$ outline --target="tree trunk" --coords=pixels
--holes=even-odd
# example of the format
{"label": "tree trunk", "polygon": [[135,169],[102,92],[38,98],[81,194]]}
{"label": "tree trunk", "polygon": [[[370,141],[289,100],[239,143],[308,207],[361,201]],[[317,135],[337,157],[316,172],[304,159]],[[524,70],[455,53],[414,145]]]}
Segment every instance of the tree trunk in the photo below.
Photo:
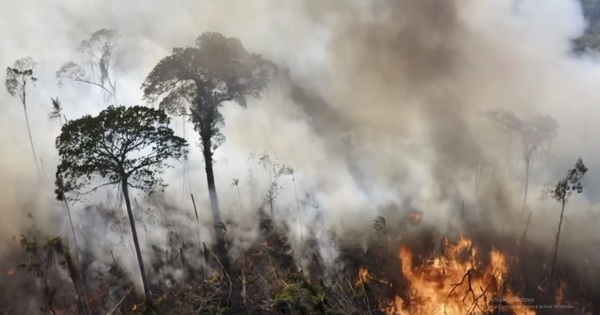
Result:
{"label": "tree trunk", "polygon": [[213,154],[211,149],[212,145],[212,140],[209,136],[202,139],[203,149],[203,154],[205,161],[205,169],[207,178],[207,182],[211,206],[211,210],[212,214],[215,231],[217,239],[218,252],[221,263],[226,270],[229,270],[229,260],[225,243],[224,232],[220,226],[222,222],[219,206],[218,198],[214,176],[213,167],[213,160],[212,158]]}
{"label": "tree trunk", "polygon": [[[80,253],[77,239],[72,218],[70,208],[66,197],[63,195],[63,200],[68,216],[73,238],[75,250],[75,256],[77,257],[77,261],[80,262],[79,253]],[[79,295],[81,292],[83,298],[85,302],[84,306],[86,306],[87,311],[91,314],[88,303],[87,296],[85,289],[85,284],[83,278],[83,273],[80,267],[78,270],[79,274],[79,281],[81,281],[81,285],[82,289],[80,293],[78,290],[77,293],[80,299]],[[71,268],[69,265],[69,259],[73,259],[70,256],[69,257],[65,257],[67,264],[69,266],[69,270],[71,273]],[[73,281],[75,281],[75,277],[74,279],[72,275]],[[61,176],[61,182],[62,180],[62,174]],[[77,291],[77,285],[76,286]]]}
{"label": "tree trunk", "polygon": [[92,314],[87,306],[87,299],[85,299],[85,288],[82,284],[83,282],[80,276],[81,276],[72,257],[68,250],[64,245],[61,240],[58,240],[54,247],[57,253],[62,256],[65,260],[69,274],[73,283],[74,287],[77,297],[78,304],[78,308],[81,314]]}
{"label": "tree trunk", "polygon": [[24,83],[23,88],[22,102],[23,106],[25,119],[27,131],[28,131],[28,135],[34,161],[38,174],[40,174],[40,170],[39,168],[37,156],[34,145],[31,132],[28,116],[26,104],[26,98],[25,85]]}
{"label": "tree trunk", "polygon": [[481,180],[483,173],[483,165],[481,161],[478,164],[476,173],[475,182],[475,194],[477,195],[479,191],[479,188]]}
{"label": "tree trunk", "polygon": [[128,215],[131,227],[132,234],[134,242],[135,249],[138,260],[140,271],[142,279],[146,302],[147,307],[152,309],[152,298],[150,290],[148,281],[146,275],[142,256],[137,234],[135,223],[130,200],[128,192],[128,185],[127,178],[123,176],[122,185],[122,190],[126,205]]}
{"label": "tree trunk", "polygon": [[522,209],[525,209],[527,204],[528,188],[530,172],[531,164],[531,160],[530,158],[526,158],[525,161],[526,166],[525,171],[525,178],[524,189],[522,205]]}
{"label": "tree trunk", "polygon": [[566,201],[564,198],[562,201],[562,206],[558,229],[555,242],[554,251],[551,267],[550,278],[550,283],[552,284],[554,283],[553,279],[555,270],[555,266],[557,257],[559,242],[563,217]]}
{"label": "tree trunk", "polygon": [[526,225],[522,234],[519,244],[522,244],[525,240],[526,235],[528,228],[528,227],[530,224],[530,220],[532,216],[532,211],[530,210],[526,224]]}

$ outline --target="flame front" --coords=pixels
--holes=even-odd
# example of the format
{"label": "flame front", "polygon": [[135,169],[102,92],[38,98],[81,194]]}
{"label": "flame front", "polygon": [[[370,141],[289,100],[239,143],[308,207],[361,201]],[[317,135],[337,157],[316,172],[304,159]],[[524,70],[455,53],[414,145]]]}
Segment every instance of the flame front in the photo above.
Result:
{"label": "flame front", "polygon": [[443,255],[434,258],[421,266],[413,267],[413,253],[405,246],[401,246],[399,255],[402,273],[409,284],[406,301],[400,296],[396,296],[385,308],[387,314],[422,314],[426,315],[445,314],[450,315],[457,314],[484,314],[500,307],[511,310],[518,315],[537,314],[524,304],[523,300],[504,287],[506,277],[508,270],[505,257],[501,252],[493,249],[489,255],[489,263],[487,267],[483,267],[476,259],[477,252],[469,239],[461,237],[456,245],[445,242],[445,251]]}

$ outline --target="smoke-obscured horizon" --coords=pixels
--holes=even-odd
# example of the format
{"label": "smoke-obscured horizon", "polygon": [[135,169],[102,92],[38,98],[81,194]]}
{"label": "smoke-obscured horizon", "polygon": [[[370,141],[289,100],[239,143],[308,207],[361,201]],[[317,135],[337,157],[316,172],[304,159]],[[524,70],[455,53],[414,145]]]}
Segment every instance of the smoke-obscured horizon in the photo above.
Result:
{"label": "smoke-obscured horizon", "polygon": [[[274,160],[294,169],[294,175],[280,175],[274,218],[289,227],[292,248],[299,259],[303,232],[318,234],[320,255],[334,265],[338,250],[328,236],[330,231],[340,235],[353,230],[351,237],[365,238],[378,214],[393,220],[409,208],[423,212],[423,223],[445,231],[452,214],[465,204],[474,217],[485,216],[491,229],[506,235],[520,234],[525,226],[521,206],[524,167],[518,141],[500,133],[481,115],[485,110],[504,108],[524,117],[540,113],[556,118],[560,128],[547,154],[542,155],[532,170],[528,202],[534,212],[530,240],[550,248],[558,220],[557,204],[550,200],[544,204],[536,200],[545,184],[557,182],[580,155],[590,170],[584,183],[584,195],[576,196],[569,202],[564,245],[575,250],[590,250],[599,243],[597,237],[583,232],[596,224],[595,206],[600,162],[593,139],[600,129],[593,119],[600,113],[599,65],[593,56],[572,56],[571,41],[583,32],[585,25],[577,0],[548,1],[456,0],[348,1],[182,1],[175,4],[164,1],[64,1],[59,4],[30,0],[1,2],[0,64],[11,67],[15,59],[28,56],[36,60],[37,85],[29,90],[28,108],[35,145],[43,167],[43,180],[38,178],[30,151],[20,102],[1,89],[0,138],[4,151],[0,159],[0,212],[1,256],[13,244],[12,237],[27,231],[33,223],[45,233],[71,239],[63,206],[54,200],[52,183],[57,159],[53,144],[60,130],[60,122],[48,120],[50,97],[59,97],[69,119],[96,113],[106,106],[98,89],[70,82],[58,89],[54,73],[67,61],[77,60],[76,46],[99,28],[114,28],[122,34],[114,58],[119,104],[142,104],[140,86],[152,67],[174,47],[190,45],[203,31],[215,31],[240,39],[246,48],[276,62],[282,70],[263,99],[251,101],[247,110],[230,103],[224,107],[226,143],[216,151],[215,172],[224,220],[231,221],[232,256],[240,255],[258,235],[258,208],[263,205],[273,178]],[[210,244],[213,238],[203,163],[196,132],[186,123],[185,135],[192,145],[189,164],[168,173],[169,188],[150,212],[139,211],[146,256],[150,244],[166,244],[173,229],[182,229],[178,233]],[[119,197],[114,192],[111,199],[100,193],[86,204],[73,205],[77,227],[86,235],[99,260],[110,250],[120,252],[131,274],[137,274],[135,259],[126,245],[130,238],[84,207],[117,208]],[[190,194],[195,195],[202,227],[198,236]],[[140,209],[152,208],[152,201],[136,194]],[[182,134],[181,118],[172,118],[174,129]],[[231,184],[234,178],[241,180],[237,186]]]}

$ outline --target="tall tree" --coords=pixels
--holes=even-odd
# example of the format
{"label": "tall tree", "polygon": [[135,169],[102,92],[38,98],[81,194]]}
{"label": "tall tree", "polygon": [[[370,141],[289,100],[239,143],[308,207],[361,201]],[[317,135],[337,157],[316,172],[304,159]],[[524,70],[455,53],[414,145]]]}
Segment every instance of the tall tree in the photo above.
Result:
{"label": "tall tree", "polygon": [[221,228],[221,218],[213,169],[213,153],[224,141],[224,137],[220,131],[224,124],[224,117],[219,110],[225,102],[234,102],[245,108],[247,96],[259,98],[269,84],[269,73],[273,65],[260,55],[247,52],[240,41],[215,32],[205,32],[197,38],[195,47],[174,48],[172,54],[160,60],[147,77],[142,86],[145,99],[152,103],[159,101],[159,106],[173,115],[188,115],[199,133],[202,146],[208,187],[220,258],[224,266],[229,266],[224,234]]}
{"label": "tall tree", "polygon": [[[83,40],[78,47],[78,51],[82,57],[82,61],[78,63],[71,61],[66,63],[57,71],[56,76],[59,86],[63,85],[65,79],[94,86],[102,89],[105,102],[112,101],[117,105],[117,90],[116,81],[111,76],[112,69],[111,68],[115,48],[118,43],[119,34],[116,30],[108,29],[100,29],[92,34],[89,39]],[[85,70],[89,68],[89,72]]]}
{"label": "tall tree", "polygon": [[76,120],[70,121],[63,126],[61,135],[56,139],[56,145],[60,158],[57,173],[63,176],[57,176],[56,191],[58,200],[63,200],[65,192],[79,192],[97,179],[109,180],[100,186],[119,184],[123,193],[142,279],[147,305],[152,308],[152,299],[145,271],[129,194],[129,187],[148,193],[163,189],[166,185],[159,176],[169,165],[166,160],[187,158],[187,142],[174,134],[173,130],[169,127],[170,120],[164,111],[141,106],[126,107],[122,106],[116,107],[110,106],[94,117],[88,115]]}
{"label": "tall tree", "polygon": [[531,169],[544,145],[549,143],[557,134],[558,128],[558,124],[555,119],[549,116],[541,115],[535,115],[525,120],[520,118],[513,113],[505,110],[494,110],[486,113],[489,118],[504,132],[508,134],[515,134],[520,138],[521,144],[521,151],[523,160],[525,165],[524,174],[524,185],[522,207],[526,207],[528,192]]}
{"label": "tall tree", "polygon": [[[73,238],[75,253],[76,253],[77,261],[80,262],[80,251],[72,217],[71,212],[67,198],[64,191],[61,191],[62,200],[65,206],[68,217]],[[63,109],[60,102],[58,98],[51,98],[52,109],[49,115],[49,119],[52,120],[58,119],[63,125],[67,123],[67,118],[62,112]],[[85,286],[83,282],[84,277],[81,268],[78,269],[79,274],[82,288],[81,292],[83,295],[83,300],[82,305],[86,306],[87,313],[91,314],[89,307]],[[56,172],[55,177],[56,183],[58,188],[62,187],[62,174]],[[64,123],[62,123],[62,118],[64,118]]]}
{"label": "tall tree", "polygon": [[13,67],[7,67],[6,72],[5,85],[8,91],[11,96],[18,96],[20,99],[23,107],[27,130],[32,153],[38,174],[40,173],[37,156],[32,136],[27,109],[27,85],[30,81],[33,83],[37,81],[37,78],[33,76],[33,71],[37,63],[31,57],[26,57],[17,60],[14,62]]}
{"label": "tall tree", "polygon": [[553,282],[553,279],[558,251],[561,229],[565,207],[569,197],[574,193],[580,193],[584,190],[581,181],[588,169],[586,167],[583,163],[580,157],[576,162],[574,168],[569,170],[564,178],[558,182],[550,194],[554,199],[561,203],[561,212],[554,246],[554,250],[550,274],[550,281]]}

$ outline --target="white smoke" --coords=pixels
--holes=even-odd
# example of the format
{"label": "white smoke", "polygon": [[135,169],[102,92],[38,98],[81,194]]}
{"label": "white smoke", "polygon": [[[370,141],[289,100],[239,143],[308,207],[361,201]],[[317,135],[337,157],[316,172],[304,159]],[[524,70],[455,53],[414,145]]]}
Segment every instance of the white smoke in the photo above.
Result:
{"label": "white smoke", "polygon": [[[545,183],[558,180],[580,154],[590,169],[586,193],[595,194],[598,160],[592,136],[600,131],[594,121],[600,101],[600,67],[593,57],[581,58],[571,54],[571,40],[582,34],[585,24],[577,0],[464,1],[315,1],[178,1],[64,1],[59,4],[32,0],[15,1],[1,0],[0,12],[8,12],[0,21],[0,62],[7,67],[24,55],[38,60],[36,86],[30,90],[29,108],[35,143],[44,165],[45,180],[39,188],[29,151],[20,103],[2,90],[0,137],[5,152],[0,159],[0,177],[6,185],[0,191],[3,214],[1,239],[19,234],[27,221],[24,202],[29,200],[38,224],[50,232],[67,233],[66,221],[54,221],[62,207],[52,199],[52,181],[57,158],[53,146],[60,125],[47,119],[51,97],[59,96],[69,119],[99,112],[105,105],[97,88],[71,83],[58,90],[53,74],[65,62],[77,58],[76,46],[99,28],[117,28],[123,35],[115,59],[120,104],[142,104],[140,85],[153,66],[174,47],[189,45],[204,31],[218,31],[241,39],[246,47],[289,69],[291,81],[303,83],[309,92],[322,98],[323,106],[311,109],[291,97],[287,80],[276,81],[263,99],[253,100],[245,110],[234,104],[224,106],[226,143],[215,153],[217,185],[225,220],[233,221],[231,255],[238,258],[259,234],[257,208],[263,204],[272,179],[262,166],[247,162],[250,152],[264,153],[294,169],[296,193],[290,175],[281,176],[274,217],[290,229],[290,240],[295,256],[301,256],[306,233],[315,233],[321,242],[321,257],[333,267],[339,254],[328,237],[350,230],[365,239],[377,214],[391,215],[382,209],[391,204],[423,210],[425,223],[443,226],[463,200],[474,209],[489,209],[509,223],[520,199],[522,175],[519,153],[511,149],[511,162],[507,166],[505,140],[479,115],[483,110],[501,107],[523,115],[539,112],[556,117],[561,128],[548,156],[535,165],[530,193],[536,225],[531,239],[546,245],[559,214],[537,205],[534,198]],[[184,132],[192,145],[189,165],[167,174],[170,185],[164,201],[179,210],[169,218],[195,239],[198,228],[189,194],[194,194],[201,222],[200,240],[212,244],[212,224],[208,206],[203,162],[194,128],[174,118],[174,129]],[[156,223],[141,233],[145,256],[152,256],[147,245],[168,243],[169,226]],[[97,231],[107,242],[94,244],[100,258],[112,244],[122,241],[125,248],[129,239],[115,232]],[[472,183],[479,162],[499,171],[485,181],[477,197]],[[593,225],[582,209],[591,207],[584,197],[577,195],[571,220]],[[138,274],[133,254],[126,250],[122,254],[131,275]],[[77,224],[84,227],[91,218],[75,205]],[[582,235],[572,239],[586,245],[595,244],[595,237]],[[508,232],[521,229],[520,216]],[[317,207],[307,205],[306,194],[311,195]],[[241,179],[238,187],[230,185],[233,178]],[[351,137],[351,146],[338,144]],[[254,179],[249,185],[249,168]]]}

